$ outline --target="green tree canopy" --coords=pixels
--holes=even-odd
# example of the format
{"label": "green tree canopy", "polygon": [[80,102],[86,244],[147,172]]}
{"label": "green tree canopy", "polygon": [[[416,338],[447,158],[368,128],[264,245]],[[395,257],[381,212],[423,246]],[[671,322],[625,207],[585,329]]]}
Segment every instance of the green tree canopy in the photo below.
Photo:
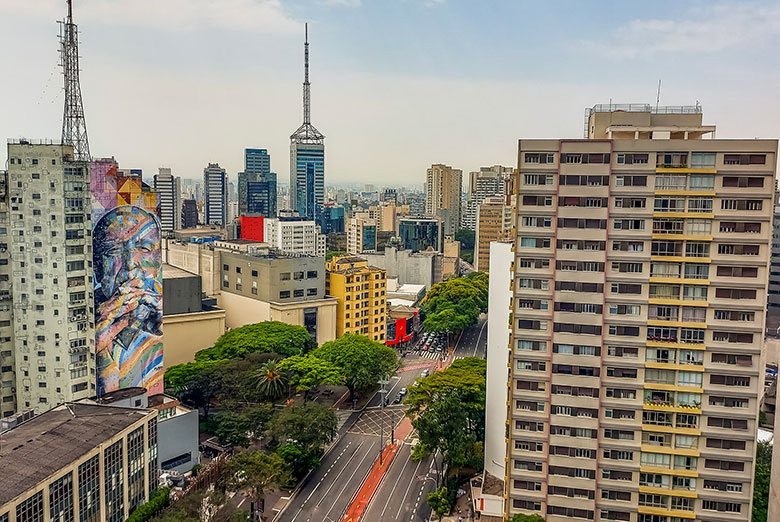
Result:
{"label": "green tree canopy", "polygon": [[282,458],[275,453],[265,453],[261,451],[244,451],[233,456],[226,464],[223,471],[226,482],[226,487],[231,491],[249,490],[252,496],[259,501],[263,499],[266,492],[283,486],[290,481],[290,472]]}
{"label": "green tree canopy", "polygon": [[313,348],[315,344],[305,327],[291,325],[277,321],[268,321],[259,323],[246,325],[232,330],[222,335],[216,342],[213,347],[202,350],[196,353],[195,362],[215,360],[234,359],[251,352],[268,353],[274,353],[283,356],[299,355],[308,351]]}
{"label": "green tree canopy", "polygon": [[314,402],[310,402],[303,405],[289,405],[275,415],[268,424],[268,433],[272,440],[282,444],[293,443],[305,451],[319,449],[335,437],[338,426],[338,418],[331,408]]}
{"label": "green tree canopy", "polygon": [[525,514],[515,514],[511,519],[507,519],[507,522],[545,522],[543,518],[536,514],[529,515]]}
{"label": "green tree canopy", "polygon": [[756,449],[755,472],[755,477],[753,501],[752,522],[767,522],[768,512],[768,504],[771,475],[772,454],[773,448],[769,442],[759,442]]}
{"label": "green tree canopy", "polygon": [[473,230],[463,228],[458,230],[454,235],[454,239],[461,243],[461,249],[473,250],[475,245],[475,231]]}
{"label": "green tree canopy", "polygon": [[311,470],[319,466],[322,454],[322,450],[319,449],[307,451],[296,445],[292,444],[287,444],[277,448],[277,453],[285,462],[290,470],[293,477],[296,481],[301,479]]}
{"label": "green tree canopy", "polygon": [[390,347],[357,334],[346,334],[336,340],[328,342],[312,352],[313,356],[330,362],[342,369],[345,379],[345,383],[349,389],[352,399],[356,390],[365,390],[374,386],[382,379],[394,373],[399,367],[400,363],[395,351]]}
{"label": "green tree canopy", "polygon": [[422,304],[422,313],[426,318],[422,327],[427,331],[452,333],[462,330],[468,326],[476,323],[480,314],[487,311],[488,298],[487,275],[476,272],[464,277],[444,281],[433,286],[426,296]]}
{"label": "green tree canopy", "polygon": [[220,444],[227,447],[248,447],[250,442],[249,433],[251,426],[248,418],[244,415],[233,412],[225,412],[215,415],[216,427],[216,435]]}
{"label": "green tree canopy", "polygon": [[287,393],[289,377],[288,373],[277,362],[272,360],[267,362],[252,372],[252,378],[255,383],[255,389],[265,397],[273,401],[282,397]]}
{"label": "green tree canopy", "polygon": [[427,499],[428,503],[431,508],[437,515],[439,520],[441,520],[443,516],[447,515],[450,511],[452,507],[449,500],[449,494],[447,486],[442,486],[442,487],[433,492],[429,493]]}
{"label": "green tree canopy", "polygon": [[290,384],[296,387],[296,392],[304,392],[304,402],[308,401],[308,396],[311,389],[323,384],[328,384],[337,385],[344,384],[345,380],[344,374],[340,367],[331,362],[316,357],[311,354],[303,356],[292,356],[287,358],[280,362],[279,368],[291,374]]}

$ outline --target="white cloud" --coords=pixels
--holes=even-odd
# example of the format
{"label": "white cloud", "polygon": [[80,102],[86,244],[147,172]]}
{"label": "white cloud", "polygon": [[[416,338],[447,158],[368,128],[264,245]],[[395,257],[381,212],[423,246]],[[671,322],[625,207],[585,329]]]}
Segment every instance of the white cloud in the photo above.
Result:
{"label": "white cloud", "polygon": [[630,58],[665,53],[714,53],[734,48],[763,47],[775,41],[780,33],[780,3],[760,4],[753,2],[722,2],[715,4],[706,4],[691,9],[681,18],[644,18],[632,20],[617,28],[611,36],[601,41],[590,40],[582,42],[587,50],[616,58]]}
{"label": "white cloud", "polygon": [[[146,27],[168,30],[188,31],[206,28],[218,28],[245,31],[256,31],[273,34],[301,32],[301,23],[293,19],[279,0],[78,0],[74,6],[74,17],[78,23],[97,22],[105,24]],[[0,0],[0,15],[24,15],[51,18],[62,18],[66,13],[65,2],[53,0]]]}
{"label": "white cloud", "polygon": [[362,6],[362,0],[320,0],[321,4],[329,6],[344,7],[349,7],[353,8]]}

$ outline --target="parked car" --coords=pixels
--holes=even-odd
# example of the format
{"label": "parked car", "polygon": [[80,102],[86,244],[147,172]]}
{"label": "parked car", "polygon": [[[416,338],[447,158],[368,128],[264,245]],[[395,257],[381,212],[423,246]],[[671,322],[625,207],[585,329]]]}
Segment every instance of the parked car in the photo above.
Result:
{"label": "parked car", "polygon": [[404,397],[408,392],[406,387],[402,387],[399,392],[399,396]]}
{"label": "parked car", "polygon": [[402,398],[403,397],[399,394],[395,396],[392,402],[394,403],[392,404],[398,404],[401,402]]}
{"label": "parked car", "polygon": [[420,377],[423,378],[428,376],[429,375],[429,371],[430,370],[426,369],[422,371]]}

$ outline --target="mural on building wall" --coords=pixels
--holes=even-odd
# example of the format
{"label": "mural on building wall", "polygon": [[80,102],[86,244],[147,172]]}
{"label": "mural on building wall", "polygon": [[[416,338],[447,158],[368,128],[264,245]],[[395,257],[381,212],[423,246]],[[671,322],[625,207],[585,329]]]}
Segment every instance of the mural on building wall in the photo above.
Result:
{"label": "mural on building wall", "polygon": [[156,213],[156,194],[147,184],[142,181],[142,171],[138,169],[118,169],[118,163],[112,158],[94,160],[90,166],[90,177],[92,200],[92,223],[96,223],[105,213],[119,206],[126,205],[132,205]]}
{"label": "mural on building wall", "polygon": [[107,211],[95,224],[93,235],[94,276],[96,325],[97,395],[128,387],[143,386],[153,394],[163,392],[163,374],[161,232],[159,222],[153,213],[135,206],[123,205]]}

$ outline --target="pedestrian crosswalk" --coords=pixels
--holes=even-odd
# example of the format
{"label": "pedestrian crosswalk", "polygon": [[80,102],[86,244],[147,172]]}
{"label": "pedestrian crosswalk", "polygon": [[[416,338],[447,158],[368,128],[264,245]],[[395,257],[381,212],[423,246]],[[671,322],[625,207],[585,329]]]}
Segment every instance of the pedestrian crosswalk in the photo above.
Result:
{"label": "pedestrian crosswalk", "polygon": [[418,356],[425,359],[438,359],[442,356],[441,352],[422,351],[416,354]]}

